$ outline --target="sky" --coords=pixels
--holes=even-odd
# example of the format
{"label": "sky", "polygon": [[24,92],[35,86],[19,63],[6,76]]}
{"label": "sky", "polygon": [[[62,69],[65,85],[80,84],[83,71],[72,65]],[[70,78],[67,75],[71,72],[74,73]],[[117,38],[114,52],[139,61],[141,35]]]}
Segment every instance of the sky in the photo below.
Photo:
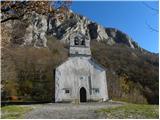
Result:
{"label": "sky", "polygon": [[158,16],[159,14],[155,11],[146,6],[149,6],[156,9],[160,8],[158,7],[158,1],[144,1],[146,2],[138,1],[113,1],[73,1],[71,8],[73,12],[75,12],[87,17],[88,18],[93,21],[94,21],[103,26],[106,27],[116,28],[127,34],[143,48],[151,52],[159,53],[159,41],[158,43],[159,38],[158,37],[159,33],[154,31],[149,27],[151,27],[157,30],[159,29],[158,26]]}

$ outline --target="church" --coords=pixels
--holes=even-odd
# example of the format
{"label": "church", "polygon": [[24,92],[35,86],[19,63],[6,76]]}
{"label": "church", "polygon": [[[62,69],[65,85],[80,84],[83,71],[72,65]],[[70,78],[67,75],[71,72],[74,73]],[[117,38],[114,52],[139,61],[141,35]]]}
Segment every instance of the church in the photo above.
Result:
{"label": "church", "polygon": [[106,75],[106,71],[104,67],[96,63],[94,59],[91,56],[90,43],[90,39],[85,35],[79,32],[74,32],[70,37],[70,45],[69,54],[70,56],[67,61],[66,61],[56,68],[55,73],[55,102],[78,102],[99,101],[105,101],[109,99],[108,96],[107,84]]}

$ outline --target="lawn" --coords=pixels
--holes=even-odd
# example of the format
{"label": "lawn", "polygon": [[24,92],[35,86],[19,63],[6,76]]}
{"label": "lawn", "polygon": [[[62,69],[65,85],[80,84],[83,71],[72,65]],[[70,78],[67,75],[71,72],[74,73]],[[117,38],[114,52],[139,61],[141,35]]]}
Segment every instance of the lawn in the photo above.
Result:
{"label": "lawn", "polygon": [[126,104],[128,105],[112,108],[104,109],[100,109],[95,112],[97,112],[99,116],[103,116],[104,118],[113,119],[122,119],[126,118],[131,119],[158,119],[159,117],[159,105],[152,105],[136,104]]}
{"label": "lawn", "polygon": [[31,107],[22,106],[18,105],[11,105],[7,106],[1,107],[1,118],[4,119],[19,119],[23,118],[23,116],[24,114],[32,109]]}
{"label": "lawn", "polygon": [[[135,104],[124,104],[126,105],[116,107],[101,109],[96,110],[97,117],[100,118],[117,119],[136,119],[158,119],[159,117],[159,105],[153,105]],[[1,108],[1,118],[4,119],[20,119],[24,118],[24,114],[32,110],[34,108],[30,106],[18,105],[8,105],[10,106],[5,106]]]}

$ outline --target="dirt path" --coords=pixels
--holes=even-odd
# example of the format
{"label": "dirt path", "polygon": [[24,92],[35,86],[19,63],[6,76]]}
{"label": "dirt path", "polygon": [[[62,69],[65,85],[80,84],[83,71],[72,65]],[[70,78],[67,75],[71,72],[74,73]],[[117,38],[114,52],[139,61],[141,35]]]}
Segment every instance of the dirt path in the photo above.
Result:
{"label": "dirt path", "polygon": [[78,119],[83,119],[81,118],[89,119],[100,118],[103,116],[96,115],[98,114],[94,111],[101,108],[106,108],[120,106],[125,104],[126,103],[116,102],[115,102],[95,103],[97,102],[93,103],[82,103],[78,105],[74,104],[60,103],[53,103],[38,105],[32,105],[30,106],[34,109],[28,113],[26,113],[24,118],[27,119],[73,119],[71,118]]}

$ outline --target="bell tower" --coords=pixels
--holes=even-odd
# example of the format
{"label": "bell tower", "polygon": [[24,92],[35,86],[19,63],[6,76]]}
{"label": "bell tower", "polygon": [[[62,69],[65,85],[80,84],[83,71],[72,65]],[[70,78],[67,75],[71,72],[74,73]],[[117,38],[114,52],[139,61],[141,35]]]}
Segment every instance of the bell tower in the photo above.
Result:
{"label": "bell tower", "polygon": [[90,44],[90,40],[88,36],[83,34],[79,32],[78,33],[77,32],[73,33],[70,37],[70,52],[69,50],[70,56],[91,56]]}

